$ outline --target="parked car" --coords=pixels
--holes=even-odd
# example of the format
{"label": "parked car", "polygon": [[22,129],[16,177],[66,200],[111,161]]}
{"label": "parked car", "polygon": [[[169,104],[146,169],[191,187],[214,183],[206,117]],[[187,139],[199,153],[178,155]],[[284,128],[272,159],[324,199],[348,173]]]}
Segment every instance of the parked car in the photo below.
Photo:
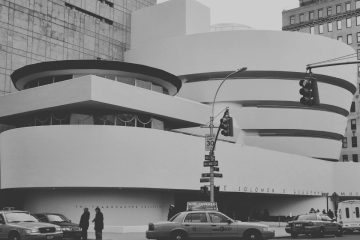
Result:
{"label": "parked car", "polygon": [[29,240],[33,239],[46,240],[58,240],[62,239],[63,235],[60,227],[56,225],[48,223],[44,223],[40,222],[34,217],[25,211],[13,210],[2,210],[0,213],[0,239],[17,240]]}
{"label": "parked car", "polygon": [[322,236],[328,234],[333,234],[337,236],[342,236],[343,230],[342,225],[338,223],[334,220],[323,214],[313,213],[305,214],[297,216],[294,221],[289,221],[285,229],[286,232],[291,234],[292,237],[297,237],[299,234],[303,234],[315,236]]}
{"label": "parked car", "polygon": [[341,225],[342,223],[343,230],[347,232],[360,231],[360,200],[347,200],[338,203],[338,207],[337,220]]}
{"label": "parked car", "polygon": [[74,223],[63,215],[58,213],[33,213],[32,215],[34,216],[41,222],[51,223],[60,226],[63,232],[63,237],[66,238],[80,239],[81,237],[81,229],[78,224]]}
{"label": "parked car", "polygon": [[242,238],[249,240],[260,240],[273,238],[275,234],[273,230],[269,230],[267,225],[252,223],[237,221],[232,219],[221,212],[204,210],[205,211],[187,211],[178,213],[167,222],[149,223],[146,233],[146,238],[151,239],[172,239],[177,240],[202,238],[209,239],[218,238],[216,239]]}

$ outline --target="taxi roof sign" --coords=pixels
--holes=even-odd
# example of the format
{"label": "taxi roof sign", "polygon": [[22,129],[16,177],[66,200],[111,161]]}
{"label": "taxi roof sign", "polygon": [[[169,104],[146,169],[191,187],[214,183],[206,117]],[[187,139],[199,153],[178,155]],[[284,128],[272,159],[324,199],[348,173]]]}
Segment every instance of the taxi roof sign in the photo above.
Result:
{"label": "taxi roof sign", "polygon": [[192,201],[194,202],[187,202],[187,206],[186,210],[188,211],[205,210],[211,210],[218,211],[218,207],[216,202],[197,201]]}

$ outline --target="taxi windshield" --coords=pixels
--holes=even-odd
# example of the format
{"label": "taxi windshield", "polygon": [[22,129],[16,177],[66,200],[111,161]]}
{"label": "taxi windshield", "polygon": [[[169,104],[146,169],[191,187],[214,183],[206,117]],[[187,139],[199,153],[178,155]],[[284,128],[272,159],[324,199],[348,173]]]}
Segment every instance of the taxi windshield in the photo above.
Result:
{"label": "taxi windshield", "polygon": [[69,221],[65,216],[61,215],[54,214],[50,214],[48,215],[47,216],[49,221],[52,222],[67,222]]}
{"label": "taxi windshield", "polygon": [[317,220],[317,215],[313,214],[311,215],[300,215],[295,219],[298,220]]}
{"label": "taxi windshield", "polygon": [[178,213],[172,217],[169,221],[172,222],[178,222],[179,220],[180,213]]}
{"label": "taxi windshield", "polygon": [[24,212],[9,212],[11,213],[6,213],[4,214],[6,218],[9,223],[24,222],[38,222],[38,220],[34,217],[31,215]]}

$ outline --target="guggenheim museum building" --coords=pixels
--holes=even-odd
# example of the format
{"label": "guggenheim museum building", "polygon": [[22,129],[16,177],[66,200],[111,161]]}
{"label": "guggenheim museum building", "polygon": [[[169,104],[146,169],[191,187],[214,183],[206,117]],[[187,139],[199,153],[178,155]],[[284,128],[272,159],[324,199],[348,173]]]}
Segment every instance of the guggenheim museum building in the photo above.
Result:
{"label": "guggenheim museum building", "polygon": [[[105,231],[121,231],[153,221],[166,220],[169,204],[175,204],[178,210],[183,210],[187,201],[208,199],[200,193],[200,177],[210,169],[203,167],[205,151],[205,134],[209,133],[208,123],[214,106],[214,122],[217,127],[224,109],[228,107],[234,122],[234,137],[220,137],[215,152],[223,178],[215,178],[215,185],[221,188],[215,198],[222,212],[239,219],[246,219],[255,212],[267,209],[271,216],[289,216],[307,212],[310,208],[323,209],[335,208],[331,197],[334,193],[345,199],[360,198],[360,164],[352,162],[338,162],[352,97],[356,91],[357,65],[344,65],[313,69],[313,75],[318,81],[320,106],[306,106],[299,103],[299,80],[305,77],[306,65],[355,53],[351,47],[336,40],[304,33],[254,30],[210,31],[210,9],[194,0],[172,0],[167,2],[136,11],[132,16],[131,49],[126,53],[124,62],[101,60],[69,60],[37,63],[17,69],[10,77],[18,91],[0,97],[0,123],[10,127],[0,134],[0,196],[2,206],[13,206],[33,212],[60,212],[77,223],[84,207],[88,207],[93,218],[95,206],[101,208],[105,218]],[[213,105],[214,95],[223,79],[231,73],[244,66],[248,70],[233,75],[224,82]]]}

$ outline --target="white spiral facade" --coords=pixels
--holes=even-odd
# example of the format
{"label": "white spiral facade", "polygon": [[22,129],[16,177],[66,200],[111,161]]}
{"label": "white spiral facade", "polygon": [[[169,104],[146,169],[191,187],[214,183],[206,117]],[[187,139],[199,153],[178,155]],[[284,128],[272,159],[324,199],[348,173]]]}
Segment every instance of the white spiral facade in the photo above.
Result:
{"label": "white spiral facade", "polygon": [[[204,134],[210,130],[200,127],[208,123],[211,112],[211,105],[217,88],[225,75],[241,67],[247,67],[247,71],[232,79],[228,79],[220,90],[215,103],[216,116],[226,107],[230,107],[230,114],[234,119],[235,137],[218,141],[215,153],[223,178],[216,179],[216,185],[220,186],[223,204],[230,213],[233,207],[240,207],[247,211],[267,208],[272,216],[305,213],[312,207],[319,209],[326,209],[326,195],[336,192],[346,196],[359,196],[360,167],[354,164],[346,165],[337,162],[341,146],[341,136],[344,132],[356,80],[356,66],[351,65],[314,69],[318,82],[321,106],[307,107],[300,105],[299,82],[307,64],[354,53],[352,48],[335,40],[301,33],[245,30],[240,31],[206,32],[205,20],[191,25],[191,21],[209,15],[209,9],[192,0],[174,0],[136,12],[133,16],[133,47],[126,55],[126,61],[161,69],[175,75],[184,81],[176,97],[97,76],[84,76],[33,88],[0,97],[0,121],[16,124],[21,119],[41,112],[87,110],[125,111],[148,115],[162,120],[165,126],[161,130],[153,128],[93,124],[79,125],[71,124],[18,127],[0,133],[0,194],[19,197],[23,207],[32,212],[61,212],[77,223],[84,207],[89,207],[92,214],[95,207],[100,205],[105,217],[105,231],[121,231],[153,221],[164,220],[169,204],[179,199],[184,202],[188,196],[192,200],[200,196],[200,176],[209,170],[203,166],[205,151]],[[168,79],[162,75],[149,76],[142,74],[156,83],[166,83]],[[39,74],[50,75],[58,72],[56,67],[43,73],[41,68],[45,63],[37,65]],[[150,28],[162,29],[162,33],[154,36]],[[174,20],[177,26],[183,24],[184,28],[170,29]],[[191,10],[189,15],[179,11],[179,5],[183,5],[185,12]],[[106,75],[108,69],[105,63],[100,73]],[[172,16],[168,21],[164,21],[164,16]],[[19,74],[19,80],[28,76]],[[31,72],[31,65],[24,69]],[[139,76],[135,71],[130,76]]]}

